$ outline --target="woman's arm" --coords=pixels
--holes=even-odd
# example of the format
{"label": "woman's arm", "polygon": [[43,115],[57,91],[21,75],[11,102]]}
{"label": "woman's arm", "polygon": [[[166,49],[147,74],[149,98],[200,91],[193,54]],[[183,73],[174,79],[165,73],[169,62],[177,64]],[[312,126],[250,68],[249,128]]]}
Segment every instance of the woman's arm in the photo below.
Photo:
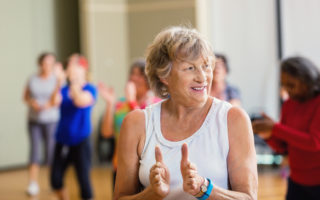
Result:
{"label": "woman's arm", "polygon": [[[287,151],[287,144],[282,140],[276,137],[272,136],[272,127],[273,129],[275,123],[270,117],[263,113],[262,114],[263,119],[258,119],[253,121],[252,124],[253,132],[258,135],[259,135],[260,138],[264,139],[271,148],[278,153],[286,153]],[[281,122],[279,123],[282,123],[283,119],[283,115],[281,118]]]}
{"label": "woman's arm", "polygon": [[320,150],[320,128],[319,124],[320,116],[320,109],[318,109],[317,113],[313,119],[312,120],[309,130],[306,132],[300,131],[285,125],[279,123],[274,126],[272,130],[272,136],[276,137],[280,139],[297,148],[307,151],[315,152],[319,152]]}
{"label": "woman's arm", "polygon": [[214,200],[236,200],[240,199],[247,200],[257,200],[257,195],[258,181],[257,172],[256,155],[255,150],[252,130],[249,118],[245,112],[241,108],[234,107],[229,110],[228,115],[228,129],[229,141],[228,168],[229,179],[231,187],[231,190],[227,190],[214,185],[213,190],[211,194],[209,199]]}
{"label": "woman's arm", "polygon": [[99,84],[98,82],[98,87],[99,93],[103,98],[105,100],[106,106],[105,112],[102,121],[101,128],[101,132],[103,136],[107,138],[112,136],[113,132],[114,116],[114,110],[116,99],[115,94],[113,88],[110,88],[101,82]]}
{"label": "woman's arm", "polygon": [[24,90],[23,96],[23,100],[28,106],[32,106],[29,104],[31,104],[31,100],[32,100],[30,93],[30,91],[27,85]]}
{"label": "woman's arm", "polygon": [[66,79],[66,75],[63,69],[62,63],[58,62],[54,65],[54,74],[56,78],[56,86],[54,91],[51,96],[50,100],[46,104],[48,108],[52,107],[56,107],[60,106],[60,105],[62,101],[62,96],[60,92],[63,85]]}
{"label": "woman's arm", "polygon": [[157,200],[162,198],[154,192],[151,186],[147,187],[146,189],[139,193],[139,186],[140,184],[138,175],[139,173],[139,163],[140,155],[142,151],[144,145],[145,135],[145,117],[143,111],[139,110],[135,110],[130,113],[125,117],[121,127],[119,140],[118,147],[118,164],[116,180],[114,196],[114,200],[149,200]]}
{"label": "woman's arm", "polygon": [[94,103],[94,99],[92,94],[88,91],[82,90],[81,85],[75,83],[71,83],[70,86],[70,93],[71,99],[72,99],[74,104],[78,107],[83,108],[88,106]]}
{"label": "woman's arm", "polygon": [[108,102],[110,103],[107,103],[104,115],[102,121],[101,128],[101,132],[103,136],[103,137],[108,138],[112,136],[113,132],[114,114],[113,107],[114,109],[114,103]]}
{"label": "woman's arm", "polygon": [[[296,148],[301,149],[307,151],[316,152],[320,150],[320,128],[319,124],[320,116],[320,107],[319,105],[317,109],[316,109],[310,122],[310,125],[307,130],[301,131],[284,124],[282,119],[279,123],[275,123],[270,117],[266,116],[263,119],[253,123],[253,127],[255,131],[260,135],[262,134],[266,135],[266,139],[270,138],[271,140],[268,144],[273,141],[277,140],[280,141],[280,140],[295,147]],[[278,145],[280,148],[282,147]],[[281,109],[284,110],[285,108]]]}
{"label": "woman's arm", "polygon": [[58,84],[57,87],[53,93],[50,100],[50,106],[52,107],[56,107],[60,106],[60,105],[62,101],[62,96],[60,92],[61,88],[60,84],[59,86]]}
{"label": "woman's arm", "polygon": [[279,138],[273,137],[271,136],[270,138],[266,140],[266,143],[276,152],[280,154],[288,153],[287,152],[287,142],[286,144],[283,140],[277,139]]}
{"label": "woman's arm", "polygon": [[56,87],[51,96],[49,100],[49,102],[48,100],[44,106],[44,109],[47,109],[52,107],[56,107],[60,106],[60,105],[62,101],[62,96],[60,92],[61,88],[61,86],[60,82],[57,82],[57,83]]}
{"label": "woman's arm", "polygon": [[41,107],[37,102],[36,100],[31,97],[30,91],[27,85],[24,91],[23,98],[23,99],[26,104],[31,107],[34,111],[38,112],[41,111],[42,108]]}

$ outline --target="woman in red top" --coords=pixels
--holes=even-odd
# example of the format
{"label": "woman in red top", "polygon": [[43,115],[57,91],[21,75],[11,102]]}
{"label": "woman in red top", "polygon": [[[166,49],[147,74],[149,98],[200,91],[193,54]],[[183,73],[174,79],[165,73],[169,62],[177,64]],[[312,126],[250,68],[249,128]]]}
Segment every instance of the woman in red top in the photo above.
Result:
{"label": "woman in red top", "polygon": [[253,131],[258,134],[267,141],[268,144],[276,151],[280,153],[288,152],[291,172],[288,182],[288,188],[286,198],[288,200],[301,200],[305,199],[312,200],[320,199],[320,108],[320,74],[318,69],[312,62],[305,58],[301,57],[292,57],[283,61],[281,65],[281,84],[289,94],[289,99],[283,105],[281,113],[281,119],[279,123],[275,122],[269,117],[264,114],[264,119],[253,122]]}

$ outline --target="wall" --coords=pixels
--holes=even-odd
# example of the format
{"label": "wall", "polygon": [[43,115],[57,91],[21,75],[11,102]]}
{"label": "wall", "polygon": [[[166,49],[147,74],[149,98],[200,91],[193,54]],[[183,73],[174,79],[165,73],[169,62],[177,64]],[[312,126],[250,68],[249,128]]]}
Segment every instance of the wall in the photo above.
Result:
{"label": "wall", "polygon": [[141,0],[129,0],[128,7],[128,26],[129,57],[131,62],[135,58],[144,56],[147,47],[153,40],[156,34],[158,34],[160,31],[169,26],[180,25],[187,25],[195,28],[195,5],[193,0],[163,0],[159,1]]}
{"label": "wall", "polygon": [[[0,42],[1,46],[0,53],[1,57],[0,62],[2,74],[0,72],[0,89],[2,92],[0,103],[0,169],[15,166],[26,165],[28,158],[29,148],[26,118],[27,111],[26,107],[22,101],[22,95],[28,76],[36,72],[37,68],[36,60],[38,55],[44,51],[49,51],[57,53],[62,60],[65,54],[58,49],[63,49],[67,51],[79,50],[76,45],[60,38],[56,31],[60,30],[64,23],[69,20],[56,21],[56,15],[61,13],[61,8],[66,4],[61,4],[62,0],[57,1],[45,0],[31,0],[27,1],[13,0],[1,1],[0,14],[1,33]],[[72,30],[68,29],[68,33],[72,35]],[[73,0],[69,2],[74,2],[77,0]]]}
{"label": "wall", "polygon": [[[51,2],[33,1],[33,2],[13,0],[2,2],[0,9],[1,16],[0,19],[3,26],[1,33],[1,46],[6,48],[1,48],[1,65],[2,73],[0,73],[0,78],[1,82],[0,87],[5,95],[1,95],[0,136],[0,167],[4,167],[12,165],[18,165],[26,163],[28,154],[28,140],[26,128],[26,108],[22,101],[23,88],[27,80],[27,75],[36,71],[36,58],[38,53],[44,50],[55,51],[53,27],[47,22],[53,19],[53,13],[50,7],[53,6]],[[45,18],[41,17],[44,14],[49,17]],[[42,34],[45,29],[46,35]]]}
{"label": "wall", "polygon": [[320,58],[319,54],[320,50],[320,41],[319,37],[320,33],[320,15],[319,11],[320,5],[320,1],[316,0],[301,1],[297,0],[282,0],[281,7],[282,14],[283,34],[283,51],[284,57],[299,55],[308,57],[310,59],[320,68]]}
{"label": "wall", "polygon": [[[54,39],[56,50],[57,56],[59,60],[66,60],[71,54],[76,52],[80,52],[80,33],[79,35],[80,30],[79,8],[79,4],[78,0],[54,0],[54,8],[53,6],[54,14],[54,30],[55,35]],[[52,22],[48,23],[52,26]]]}
{"label": "wall", "polygon": [[[262,110],[266,112],[274,117],[278,117],[278,73],[279,69],[276,55],[277,47],[275,9],[275,2],[267,0],[256,1],[250,0],[235,1],[231,0],[217,0],[207,1],[197,0],[197,6],[207,10],[201,12],[197,11],[197,24],[202,32],[207,35],[213,46],[216,52],[225,53],[228,57],[231,70],[229,77],[229,82],[239,87],[241,93],[243,106],[249,113],[258,112]],[[207,18],[207,22],[202,20]]]}

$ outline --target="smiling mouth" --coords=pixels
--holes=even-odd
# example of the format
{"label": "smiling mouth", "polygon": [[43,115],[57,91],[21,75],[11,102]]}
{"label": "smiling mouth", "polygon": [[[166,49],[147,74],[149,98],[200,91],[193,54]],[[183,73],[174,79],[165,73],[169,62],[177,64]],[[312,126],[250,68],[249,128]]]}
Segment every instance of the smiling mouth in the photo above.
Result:
{"label": "smiling mouth", "polygon": [[197,91],[202,91],[206,89],[207,87],[208,86],[204,86],[200,87],[191,87],[192,90]]}

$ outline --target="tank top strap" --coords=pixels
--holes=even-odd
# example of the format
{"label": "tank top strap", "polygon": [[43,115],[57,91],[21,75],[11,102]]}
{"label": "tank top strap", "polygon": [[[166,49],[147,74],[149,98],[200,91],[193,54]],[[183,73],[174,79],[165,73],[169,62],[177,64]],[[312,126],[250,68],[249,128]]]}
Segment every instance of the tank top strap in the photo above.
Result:
{"label": "tank top strap", "polygon": [[143,110],[145,115],[145,131],[146,129],[145,135],[146,133],[144,148],[142,152],[142,156],[143,155],[149,142],[150,142],[151,137],[154,133],[155,132],[154,130],[157,122],[156,122],[155,118],[160,111],[161,107],[162,101],[159,102],[148,106]]}

